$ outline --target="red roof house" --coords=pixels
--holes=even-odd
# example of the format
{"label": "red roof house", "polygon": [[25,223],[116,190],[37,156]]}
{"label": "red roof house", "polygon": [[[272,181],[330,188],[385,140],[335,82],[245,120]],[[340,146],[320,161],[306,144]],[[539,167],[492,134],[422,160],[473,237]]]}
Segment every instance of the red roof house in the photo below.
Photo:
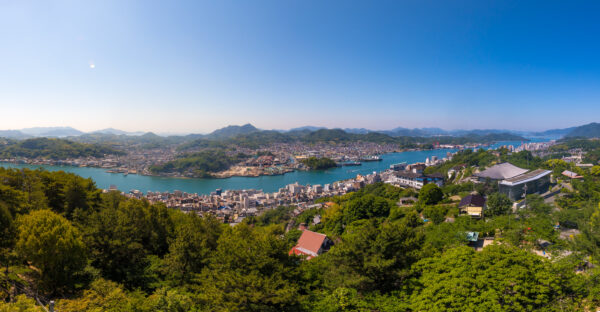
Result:
{"label": "red roof house", "polygon": [[298,241],[297,245],[290,250],[289,254],[302,255],[307,256],[306,259],[308,260],[321,254],[329,250],[330,246],[334,243],[324,234],[314,232],[308,230],[304,230],[301,236]]}

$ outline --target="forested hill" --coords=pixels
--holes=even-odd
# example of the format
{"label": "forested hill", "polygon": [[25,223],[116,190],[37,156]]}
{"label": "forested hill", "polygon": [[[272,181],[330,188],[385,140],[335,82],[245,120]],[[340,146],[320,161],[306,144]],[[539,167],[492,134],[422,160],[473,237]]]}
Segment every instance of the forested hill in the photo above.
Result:
{"label": "forested hill", "polygon": [[33,138],[21,141],[5,141],[6,144],[0,145],[0,158],[7,158],[20,157],[35,158],[39,157],[53,159],[62,159],[84,157],[102,157],[107,154],[118,155],[125,153],[117,150],[105,145],[80,143],[63,139],[45,138]]}
{"label": "forested hill", "polygon": [[221,139],[208,139],[204,137],[182,144],[179,148],[182,150],[205,147],[209,147],[233,145],[254,148],[274,143],[289,143],[293,142],[306,143],[326,143],[331,144],[361,142],[369,142],[381,144],[396,144],[403,148],[410,148],[421,147],[424,145],[437,143],[444,144],[489,143],[500,141],[528,141],[523,137],[508,133],[487,134],[487,135],[468,134],[460,137],[449,136],[425,137],[392,136],[382,133],[377,132],[359,133],[350,133],[340,129],[319,129],[314,131],[308,130],[293,131],[285,133],[270,130],[258,131],[236,135],[232,137]]}
{"label": "forested hill", "polygon": [[[494,184],[449,185],[442,188],[429,184],[418,192],[381,183],[369,185],[354,193],[322,199],[327,205],[295,214],[296,206],[274,208],[259,216],[249,217],[236,226],[224,225],[208,213],[205,217],[166,208],[164,204],[126,198],[117,192],[102,193],[91,180],[62,172],[0,169],[0,311],[44,312],[34,297],[45,303],[55,299],[57,311],[81,312],[86,311],[278,311],[427,311],[596,311],[600,304],[599,264],[600,254],[600,207],[600,170],[584,172],[586,182],[578,182],[553,206],[537,195],[527,196],[527,206],[513,214],[510,200],[495,191]],[[334,243],[328,251],[310,260],[288,253],[303,233],[298,229],[284,230],[289,223],[307,223],[311,230],[327,235]],[[489,209],[482,220],[460,215],[452,197],[467,195],[474,191],[488,197]],[[478,232],[480,237],[493,237],[495,242],[479,251],[469,246],[466,232]],[[398,199],[417,196],[415,205],[397,206]],[[557,223],[574,233],[564,238],[556,228]],[[548,258],[537,254],[543,241]],[[321,216],[321,222],[314,223],[315,216]]]}
{"label": "forested hill", "polygon": [[576,127],[567,134],[566,137],[573,137],[594,138],[600,138],[600,123],[592,123],[585,125],[577,127]]}
{"label": "forested hill", "polygon": [[158,165],[154,165],[149,168],[154,174],[177,173],[185,174],[186,176],[205,177],[211,177],[211,174],[220,171],[228,169],[233,165],[248,158],[249,156],[241,153],[231,156],[227,155],[223,150],[217,150],[212,149],[190,154],[182,154],[177,157],[177,159]]}

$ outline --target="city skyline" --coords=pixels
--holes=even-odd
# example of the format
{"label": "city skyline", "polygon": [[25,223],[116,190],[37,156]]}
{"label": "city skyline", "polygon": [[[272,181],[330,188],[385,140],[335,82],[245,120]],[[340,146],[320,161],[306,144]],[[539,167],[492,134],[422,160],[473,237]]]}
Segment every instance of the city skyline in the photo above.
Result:
{"label": "city skyline", "polygon": [[361,128],[374,129],[438,127],[444,129],[509,129],[531,131],[566,128],[594,122],[600,111],[600,59],[600,44],[595,39],[600,30],[595,14],[600,7],[598,3],[520,2],[484,3],[472,0],[461,4],[440,2],[384,2],[366,4],[355,2],[285,2],[269,1],[241,3],[227,1],[162,3],[103,1],[80,2],[0,2],[0,37],[4,46],[0,51],[0,101],[2,130],[44,126],[70,126],[83,131],[113,128],[129,131],[150,131],[160,133],[206,133],[225,126],[250,123],[261,129],[286,129],[310,125],[331,128]]}

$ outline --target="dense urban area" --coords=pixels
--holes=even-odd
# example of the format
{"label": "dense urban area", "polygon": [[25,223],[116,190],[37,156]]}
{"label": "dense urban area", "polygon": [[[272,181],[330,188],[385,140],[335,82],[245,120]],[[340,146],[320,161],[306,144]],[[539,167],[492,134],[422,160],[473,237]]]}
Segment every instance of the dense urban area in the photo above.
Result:
{"label": "dense urban area", "polygon": [[[243,126],[230,126],[206,135],[194,135],[163,137],[151,133],[135,136],[95,133],[69,137],[65,139],[49,138],[29,138],[24,140],[0,139],[0,162],[22,163],[41,165],[64,165],[98,167],[114,173],[153,175],[176,177],[225,178],[235,176],[279,175],[298,170],[326,169],[333,166],[358,165],[362,162],[378,161],[380,155],[404,150],[465,147],[505,140],[527,140],[519,135],[505,133],[480,135],[472,133],[459,137],[446,136],[434,138],[411,137],[374,132],[366,133],[348,133],[340,129],[300,130],[284,132],[260,130],[248,124]],[[310,162],[311,157],[322,159],[320,166],[315,166],[316,162]]]}
{"label": "dense urban area", "polygon": [[[427,149],[451,145],[459,150],[440,158],[432,157],[421,162],[392,164],[388,169],[322,185],[289,184],[276,191],[219,189],[205,195],[182,192],[147,192],[98,188],[93,180],[60,171],[0,168],[0,299],[0,311],[239,311],[593,311],[600,307],[600,229],[600,142],[593,134],[532,142],[489,149],[489,142],[458,142],[461,138],[417,138],[410,148],[399,143],[352,140],[348,142],[266,142],[253,147],[238,146],[232,155],[228,140],[239,140],[238,136],[201,143],[227,145],[219,148],[197,148],[190,153],[224,153],[218,157],[236,157],[237,153],[255,156],[238,160],[249,166],[252,161],[294,158],[309,170],[321,170],[347,162],[376,161],[379,155],[404,148]],[[84,138],[6,140],[1,154],[13,161],[44,161],[83,165],[68,159],[95,158],[100,163],[126,156],[130,150],[149,151],[143,163],[156,158],[160,147],[126,149],[100,143],[81,142]],[[164,150],[166,164],[186,143],[181,142]]]}

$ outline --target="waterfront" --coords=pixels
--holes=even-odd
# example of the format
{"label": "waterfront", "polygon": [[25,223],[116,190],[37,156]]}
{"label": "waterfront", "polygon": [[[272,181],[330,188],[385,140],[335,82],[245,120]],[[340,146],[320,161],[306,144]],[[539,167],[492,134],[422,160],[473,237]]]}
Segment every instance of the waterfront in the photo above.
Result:
{"label": "waterfront", "polygon": [[190,193],[208,194],[218,188],[224,189],[258,189],[268,192],[273,192],[284,186],[297,182],[304,185],[325,184],[354,177],[358,174],[366,174],[387,169],[392,164],[404,162],[411,163],[424,162],[426,158],[434,156],[441,158],[446,157],[448,152],[453,153],[455,149],[436,149],[438,150],[410,151],[382,155],[383,160],[375,162],[363,162],[361,166],[351,167],[341,167],[320,171],[298,171],[276,176],[246,177],[234,177],[223,179],[190,179],[148,176],[131,174],[127,176],[116,173],[107,173],[105,169],[86,167],[58,166],[46,166],[6,163],[0,163],[0,166],[18,168],[30,168],[34,169],[42,167],[48,170],[54,171],[61,170],[74,173],[87,178],[92,178],[96,183],[98,187],[106,189],[111,185],[115,185],[120,190],[125,192],[135,189],[145,192],[150,191],[170,192],[178,190]]}
{"label": "waterfront", "polygon": [[[252,177],[235,177],[220,179],[180,178],[149,176],[132,174],[125,176],[119,173],[107,173],[106,169],[87,167],[35,165],[7,163],[0,163],[1,167],[24,168],[34,169],[43,167],[47,170],[71,172],[86,178],[92,178],[100,188],[107,189],[114,184],[119,190],[127,192],[131,190],[168,192],[178,190],[190,193],[207,194],[219,188],[226,190],[258,189],[267,192],[275,192],[280,188],[296,182],[303,185],[325,184],[354,177],[358,174],[367,174],[388,169],[390,165],[404,162],[409,163],[423,162],[429,157],[436,156],[440,159],[446,157],[447,153],[455,153],[457,149],[437,149],[433,150],[411,151],[392,153],[382,155],[382,161],[370,162],[362,162],[362,166],[347,166],[317,171],[294,171],[283,175]],[[506,145],[519,146],[523,142],[517,141],[503,141],[493,144],[488,148],[496,148]],[[542,142],[547,140],[536,139],[531,142]]]}

